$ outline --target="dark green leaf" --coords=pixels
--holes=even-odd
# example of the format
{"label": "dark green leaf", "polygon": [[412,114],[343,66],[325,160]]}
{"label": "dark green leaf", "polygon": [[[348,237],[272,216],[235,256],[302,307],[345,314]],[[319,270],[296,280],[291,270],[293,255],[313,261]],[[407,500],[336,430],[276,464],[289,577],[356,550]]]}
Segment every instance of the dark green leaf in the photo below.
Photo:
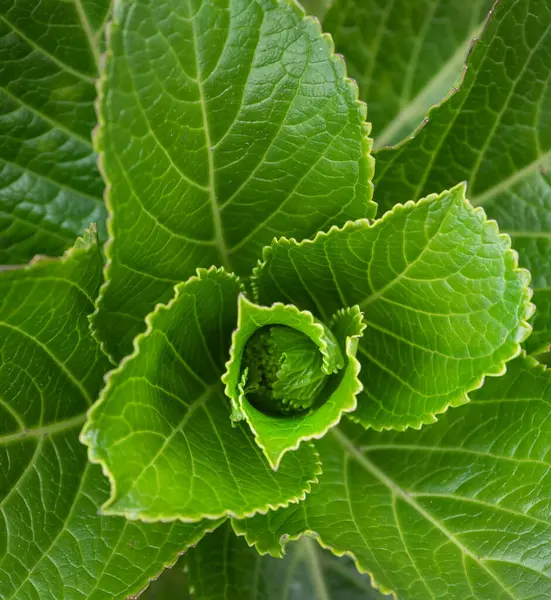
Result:
{"label": "dark green leaf", "polygon": [[189,567],[189,578],[194,600],[381,600],[385,598],[370,587],[369,577],[360,575],[349,558],[337,558],[327,551],[321,549],[314,540],[304,537],[288,546],[286,555],[283,560],[259,555],[254,547],[249,547],[243,538],[236,537],[228,523],[203,539],[198,546],[187,553],[186,560]]}
{"label": "dark green leaf", "polygon": [[376,148],[395,143],[408,135],[422,122],[431,106],[441,101],[460,77],[471,40],[477,34],[494,0],[335,0],[323,21],[323,28],[333,36],[337,50],[344,55],[351,74],[359,83],[361,98],[368,102],[369,120],[373,123]]}
{"label": "dark green leaf", "polygon": [[91,132],[97,121],[93,105],[96,95],[94,81],[98,74],[99,46],[110,0],[76,0],[69,2],[54,0],[1,0],[0,5],[0,205],[0,264],[23,263],[38,253],[52,255],[60,255],[91,222],[98,223],[103,238],[105,211],[102,199],[103,183],[96,166],[96,156],[91,145]]}

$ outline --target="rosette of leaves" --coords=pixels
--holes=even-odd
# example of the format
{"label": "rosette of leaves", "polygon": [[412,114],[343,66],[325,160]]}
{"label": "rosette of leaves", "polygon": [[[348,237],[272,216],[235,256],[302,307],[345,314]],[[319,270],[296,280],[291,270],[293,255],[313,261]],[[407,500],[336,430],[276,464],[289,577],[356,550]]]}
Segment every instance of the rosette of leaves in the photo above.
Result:
{"label": "rosette of leaves", "polygon": [[[534,314],[529,272],[521,267],[508,237],[480,206],[525,218],[532,242],[522,264],[534,269],[538,297],[545,299],[545,264],[540,260],[547,237],[519,207],[530,199],[530,190],[545,190],[545,174],[536,169],[548,160],[547,87],[541,73],[549,69],[549,6],[533,0],[496,3],[482,38],[471,53],[463,87],[432,114],[432,121],[405,145],[379,153],[378,215],[371,184],[374,168],[365,108],[329,37],[291,0],[116,0],[99,89],[96,139],[109,213],[105,270],[94,233],[88,234],[61,258],[0,272],[1,598],[121,598],[137,592],[188,549],[189,584],[200,598],[268,598],[283,577],[285,593],[298,586],[302,598],[354,598],[341,580],[351,581],[350,562],[325,561],[317,543],[337,556],[347,555],[374,586],[406,600],[427,598],[546,598],[550,595],[549,371],[520,353],[542,354],[549,342],[546,306],[535,315],[536,343],[527,340]],[[377,73],[383,99],[377,105],[388,139],[413,126],[428,97],[449,83],[467,38],[479,28],[486,4],[474,1],[470,19],[453,19],[452,3],[418,2],[413,62],[431,53],[432,16],[446,10],[454,44],[432,55],[443,75],[395,76],[392,95],[385,96],[380,44],[395,13],[391,3],[369,2],[381,36],[346,35],[355,1],[335,2],[324,18],[339,45],[375,43],[361,89],[367,95]],[[1,18],[33,60],[42,56],[56,66],[45,104],[9,88],[42,127],[46,123],[62,157],[67,149],[65,112],[79,105],[57,77],[79,76],[90,84],[107,8],[102,3],[76,2],[69,28],[59,45],[51,32],[60,18],[53,8],[47,35],[33,21],[37,14],[21,0]],[[18,166],[37,170],[48,191],[52,155],[38,151],[31,126]],[[68,167],[74,186],[93,152]],[[481,114],[493,116],[476,124],[476,100],[488,100]],[[512,122],[519,122],[518,147],[508,144]],[[276,568],[288,541],[301,538]],[[73,62],[86,55],[89,66],[78,71]],[[531,94],[520,93],[520,82],[532,81]]]}

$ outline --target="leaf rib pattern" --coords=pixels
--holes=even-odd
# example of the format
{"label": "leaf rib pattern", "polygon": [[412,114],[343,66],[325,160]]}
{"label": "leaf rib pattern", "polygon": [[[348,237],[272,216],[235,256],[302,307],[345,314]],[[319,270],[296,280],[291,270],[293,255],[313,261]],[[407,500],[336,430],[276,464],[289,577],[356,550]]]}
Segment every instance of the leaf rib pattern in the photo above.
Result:
{"label": "leaf rib pattern", "polygon": [[0,17],[0,37],[3,41],[0,57],[0,111],[2,118],[0,129],[0,228],[3,238],[0,254],[0,263],[11,264],[26,262],[37,253],[60,255],[91,222],[98,223],[103,238],[105,208],[102,200],[103,184],[96,166],[96,157],[91,144],[90,133],[96,122],[94,107],[95,91],[94,80],[97,75],[95,55],[99,51],[97,39],[90,40],[93,28],[108,11],[109,3],[103,0],[95,4],[94,18],[86,16],[82,3],[60,3],[50,0],[7,0]]}
{"label": "leaf rib pattern", "polygon": [[551,401],[551,373],[533,360],[521,356],[512,362],[505,377],[489,380],[483,388],[475,392],[471,403],[443,415],[437,424],[419,431],[375,433],[351,425],[342,427],[317,444],[325,467],[320,483],[301,507],[278,511],[246,521],[234,521],[234,527],[262,552],[281,555],[280,544],[309,530],[318,533],[320,543],[339,555],[350,552],[361,572],[369,571],[381,589],[408,600],[435,598],[542,600],[551,594],[551,564],[548,549],[551,535],[549,516],[549,405]]}
{"label": "leaf rib pattern", "polygon": [[111,183],[108,201],[111,209],[107,275],[93,324],[108,353],[118,359],[131,351],[131,340],[141,329],[131,315],[146,316],[158,303],[170,300],[173,279],[184,282],[198,267],[231,266],[237,274],[244,274],[253,266],[263,246],[275,236],[291,232],[300,238],[351,219],[375,216],[370,179],[373,171],[365,106],[357,100],[357,88],[346,77],[343,60],[335,56],[330,38],[321,34],[318,23],[305,15],[296,3],[284,0],[244,0],[216,3],[211,0],[169,0],[154,5],[142,0],[129,5],[121,2],[116,6],[106,73],[100,92],[101,129],[95,143],[100,151],[106,180]]}
{"label": "leaf rib pattern", "polygon": [[405,429],[435,422],[435,415],[468,401],[468,393],[482,385],[485,375],[503,375],[505,363],[519,354],[521,343],[531,331],[526,321],[533,315],[528,272],[518,268],[516,253],[511,250],[508,238],[498,233],[496,222],[488,221],[480,208],[474,209],[465,199],[463,185],[448,192],[400,205],[371,225],[360,221],[319,234],[314,239],[300,242],[284,239],[275,241],[264,251],[264,260],[254,272],[253,285],[261,304],[290,300],[321,318],[342,306],[358,305],[365,318],[366,330],[359,343],[360,376],[364,389],[358,396],[358,408],[350,417],[375,429]]}
{"label": "leaf rib pattern", "polygon": [[333,36],[337,50],[345,56],[352,76],[358,81],[361,98],[368,101],[370,120],[374,123],[375,149],[399,142],[412,132],[424,119],[431,106],[441,101],[449,92],[461,74],[471,40],[479,30],[494,0],[469,0],[461,4],[442,0],[423,0],[413,3],[406,0],[335,0],[323,20],[323,28]]}
{"label": "leaf rib pattern", "polygon": [[60,260],[41,259],[24,268],[10,269],[0,273],[0,481],[0,599],[5,600],[71,600],[123,598],[144,588],[149,580],[217,523],[202,523],[192,525],[127,523],[123,518],[98,516],[97,508],[108,496],[108,483],[97,466],[88,464],[85,448],[79,443],[79,431],[85,420],[87,410],[103,384],[103,375],[109,364],[90,334],[87,316],[92,310],[101,279],[102,259],[93,235],[88,236]]}
{"label": "leaf rib pattern", "polygon": [[415,199],[467,179],[469,196],[474,206],[483,206],[489,217],[497,220],[501,230],[511,235],[514,247],[519,253],[521,266],[528,268],[533,276],[534,302],[538,308],[534,320],[534,332],[525,345],[532,354],[543,351],[551,341],[551,311],[549,256],[551,249],[551,186],[549,176],[551,145],[551,128],[548,117],[551,95],[547,74],[551,66],[551,9],[547,3],[530,0],[497,3],[480,39],[475,44],[468,58],[464,78],[459,88],[447,101],[430,111],[427,124],[409,141],[394,148],[378,152],[377,196],[383,210],[391,208],[397,198]]}
{"label": "leaf rib pattern", "polygon": [[133,352],[109,377],[99,400],[91,411],[82,434],[82,441],[89,446],[90,461],[101,464],[111,481],[111,497],[104,505],[103,512],[148,521],[179,519],[188,522],[232,516],[248,516],[300,501],[310,490],[320,472],[319,458],[313,447],[305,444],[298,450],[286,456],[277,472],[273,472],[246,424],[232,425],[230,418],[230,403],[224,395],[221,377],[237,319],[237,301],[241,288],[239,279],[221,269],[198,270],[198,275],[176,286],[176,297],[167,305],[160,305],[147,319],[147,331],[136,338]]}

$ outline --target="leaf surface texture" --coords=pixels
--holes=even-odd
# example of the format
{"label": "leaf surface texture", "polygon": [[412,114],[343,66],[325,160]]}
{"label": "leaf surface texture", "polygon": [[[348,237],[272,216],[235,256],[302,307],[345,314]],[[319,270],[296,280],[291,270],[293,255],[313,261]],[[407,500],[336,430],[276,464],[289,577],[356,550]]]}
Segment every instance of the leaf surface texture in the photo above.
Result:
{"label": "leaf surface texture", "polygon": [[99,143],[107,180],[111,185],[109,203],[113,214],[107,278],[95,323],[109,354],[119,359],[131,350],[131,339],[143,328],[142,319],[160,301],[168,301],[174,284],[191,276],[197,267],[221,266],[243,275],[254,266],[262,248],[276,235],[310,236],[321,229],[356,218],[374,216],[375,206],[371,201],[372,164],[365,106],[357,101],[357,87],[345,77],[344,62],[333,54],[331,39],[321,34],[318,22],[304,16],[298,4],[276,0],[164,0],[160,2],[117,2],[101,96],[101,130]]}
{"label": "leaf surface texture", "polygon": [[352,552],[362,571],[369,571],[383,590],[392,590],[403,600],[422,600],[438,598],[465,600],[543,600],[551,596],[551,561],[548,550],[551,536],[550,508],[551,488],[549,461],[551,374],[532,360],[520,357],[511,364],[505,377],[488,380],[484,388],[474,393],[471,403],[444,414],[435,425],[407,433],[362,431],[358,426],[340,429],[317,444],[325,469],[319,485],[301,506],[234,523],[237,530],[247,534],[248,543],[256,542],[259,551],[280,554],[279,540],[282,535],[294,537],[303,531],[316,530],[322,543],[337,553]]}
{"label": "leaf surface texture", "polygon": [[61,2],[54,0],[2,0],[0,13],[0,192],[0,264],[13,264],[26,262],[36,254],[60,255],[92,221],[98,224],[101,237],[105,236],[105,209],[102,198],[104,186],[96,165],[96,155],[92,147],[91,132],[97,121],[93,103],[96,97],[94,81],[98,75],[100,46],[109,7],[108,0]]}
{"label": "leaf surface texture", "polygon": [[351,418],[376,429],[416,427],[436,421],[434,415],[468,401],[467,393],[481,385],[485,375],[503,374],[504,363],[520,353],[520,343],[530,331],[526,320],[534,311],[529,302],[528,273],[517,268],[516,259],[507,239],[499,234],[495,222],[486,221],[483,211],[475,209],[464,199],[464,187],[460,185],[447,192],[396,207],[373,225],[359,221],[299,243],[293,240],[280,239],[265,250],[264,261],[255,272],[254,283],[261,304],[279,301],[291,303],[311,312],[323,321],[339,307],[358,305],[364,316],[366,329],[361,339],[357,356],[361,364],[360,379],[365,390],[358,395],[358,407]]}
{"label": "leaf surface texture", "polygon": [[534,321],[534,333],[526,343],[530,352],[538,352],[551,342],[551,260],[551,181],[548,169],[551,165],[551,87],[548,80],[551,67],[551,4],[537,0],[513,0],[498,3],[481,38],[469,56],[465,78],[458,92],[445,103],[431,111],[427,125],[410,141],[394,149],[380,151],[377,156],[377,200],[383,211],[390,209],[398,199],[416,199],[466,180],[468,184],[468,197],[475,206],[483,206],[489,217],[497,219],[501,229],[511,235],[514,247],[519,253],[520,265],[530,269],[533,277],[534,301],[538,309]]}
{"label": "leaf surface texture", "polygon": [[79,431],[85,419],[85,414],[103,384],[103,375],[109,364],[90,334],[88,320],[101,279],[102,259],[92,234],[88,234],[61,260],[42,259],[27,268],[0,271],[0,515],[0,599],[5,600],[102,600],[127,597],[128,593],[138,593],[165,565],[174,563],[178,554],[200,538],[214,524],[210,522],[187,525],[180,523],[145,525],[120,518],[98,516],[98,506],[108,498],[108,482],[97,465],[88,464],[85,447],[79,443]]}

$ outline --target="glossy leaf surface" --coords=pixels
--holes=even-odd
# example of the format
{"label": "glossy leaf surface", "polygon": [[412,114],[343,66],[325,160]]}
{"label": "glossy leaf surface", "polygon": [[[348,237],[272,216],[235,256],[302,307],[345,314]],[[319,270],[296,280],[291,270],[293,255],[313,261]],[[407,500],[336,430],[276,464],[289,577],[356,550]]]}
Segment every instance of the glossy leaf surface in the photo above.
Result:
{"label": "glossy leaf surface", "polygon": [[7,600],[107,600],[139,592],[165,565],[174,563],[178,554],[197,541],[213,523],[144,525],[116,517],[99,517],[98,509],[108,496],[108,482],[99,467],[88,463],[85,448],[77,439],[87,411],[103,384],[103,375],[109,364],[90,334],[87,316],[93,309],[93,301],[100,284],[102,259],[92,235],[88,234],[61,260],[41,260],[28,267],[0,272],[0,538],[0,599]]}
{"label": "glossy leaf surface", "polygon": [[100,44],[109,7],[109,0],[62,2],[55,0],[1,0],[0,10],[0,264],[24,263],[38,253],[56,256],[62,253],[91,222],[99,224],[100,234],[104,238],[105,209],[102,198],[103,184],[96,166],[96,156],[92,148],[91,132],[97,121],[93,104],[96,97],[94,81],[98,75]]}
{"label": "glossy leaf surface", "polygon": [[326,436],[318,445],[325,469],[319,485],[301,506],[234,523],[262,551],[280,554],[280,536],[295,536],[308,529],[318,532],[321,543],[339,553],[352,552],[362,570],[369,571],[384,590],[393,590],[401,600],[422,600],[442,597],[452,600],[544,600],[551,595],[551,557],[548,550],[551,541],[550,500],[551,373],[531,360],[519,358],[509,365],[507,376],[488,380],[483,389],[474,393],[471,403],[444,414],[435,425],[407,433],[362,431],[357,426]]}
{"label": "glossy leaf surface", "polygon": [[365,106],[357,101],[357,88],[346,78],[343,60],[334,56],[330,38],[321,35],[318,22],[305,17],[297,3],[280,0],[141,0],[117,3],[101,97],[101,133],[98,141],[107,180],[111,185],[109,204],[113,212],[107,279],[95,323],[110,355],[119,359],[131,350],[131,339],[144,328],[142,320],[159,301],[169,301],[173,285],[191,276],[197,267],[222,266],[244,275],[256,262],[263,246],[276,235],[309,236],[324,228],[356,218],[374,215],[375,206],[370,200],[372,167]]}
{"label": "glossy leaf surface", "polygon": [[481,385],[486,374],[503,374],[505,363],[520,352],[520,343],[530,331],[525,320],[533,313],[529,304],[528,273],[516,268],[516,257],[510,249],[509,240],[499,234],[495,222],[486,221],[483,211],[474,209],[465,199],[463,185],[437,196],[430,196],[418,202],[400,205],[370,226],[363,220],[319,235],[312,241],[278,240],[265,250],[265,260],[255,272],[254,282],[261,303],[288,302],[310,311],[324,322],[338,307],[358,305],[365,316],[366,330],[361,338],[358,355],[361,365],[360,378],[365,389],[358,397],[358,407],[351,418],[376,429],[416,427],[435,421],[435,415],[467,401],[467,393]]}
{"label": "glossy leaf surface", "polygon": [[548,170],[551,165],[551,87],[548,83],[551,66],[551,4],[538,0],[512,0],[498,3],[481,39],[470,54],[465,78],[458,92],[440,107],[431,111],[428,123],[413,140],[395,149],[377,153],[377,199],[383,211],[392,207],[398,199],[416,199],[466,180],[468,184],[468,197],[475,206],[483,206],[489,217],[497,219],[501,229],[510,234],[520,257],[520,264],[530,269],[533,277],[534,302],[538,308],[534,322],[534,333],[526,344],[530,351],[539,351],[551,341],[551,260],[551,181]]}
{"label": "glossy leaf surface", "polygon": [[103,508],[104,513],[123,515],[128,518],[148,520],[179,519],[190,521],[232,515],[246,516],[304,498],[320,471],[317,455],[311,446],[305,445],[298,451],[287,455],[277,473],[272,471],[246,424],[233,425],[230,418],[230,402],[224,395],[221,379],[237,319],[237,301],[240,290],[239,279],[220,270],[210,269],[176,287],[176,297],[167,306],[161,305],[147,318],[148,330],[136,340],[134,353],[112,372],[100,399],[91,412],[81,438],[90,448],[90,460],[101,463],[112,480],[112,495]]}

